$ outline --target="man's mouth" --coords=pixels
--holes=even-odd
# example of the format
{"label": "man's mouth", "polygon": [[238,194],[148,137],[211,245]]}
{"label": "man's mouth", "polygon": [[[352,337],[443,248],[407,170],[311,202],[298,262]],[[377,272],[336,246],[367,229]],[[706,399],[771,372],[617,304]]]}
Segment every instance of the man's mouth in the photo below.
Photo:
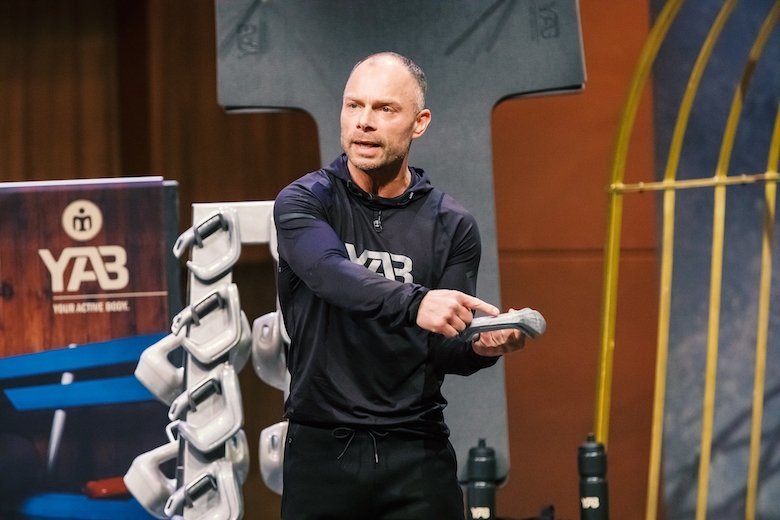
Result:
{"label": "man's mouth", "polygon": [[354,139],[353,144],[359,147],[376,148],[381,147],[380,143],[372,141],[359,140],[355,140]]}

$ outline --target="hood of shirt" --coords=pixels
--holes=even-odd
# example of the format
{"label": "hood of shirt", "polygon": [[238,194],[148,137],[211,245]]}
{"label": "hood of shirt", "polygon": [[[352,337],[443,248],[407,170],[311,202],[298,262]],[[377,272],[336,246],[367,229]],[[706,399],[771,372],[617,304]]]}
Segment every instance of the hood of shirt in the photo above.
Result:
{"label": "hood of shirt", "polygon": [[410,167],[412,178],[409,187],[405,190],[403,194],[393,198],[386,198],[375,196],[365,191],[356,183],[351,178],[347,164],[347,155],[343,153],[336,159],[324,170],[343,182],[346,186],[349,192],[369,206],[377,208],[390,208],[404,206],[433,189],[433,187],[427,175],[422,169],[414,167]]}

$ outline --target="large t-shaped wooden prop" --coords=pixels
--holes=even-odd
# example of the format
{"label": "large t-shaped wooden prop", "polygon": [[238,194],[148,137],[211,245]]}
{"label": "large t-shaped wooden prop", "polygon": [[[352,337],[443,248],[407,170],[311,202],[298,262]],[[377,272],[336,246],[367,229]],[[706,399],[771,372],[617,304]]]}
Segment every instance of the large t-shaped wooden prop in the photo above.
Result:
{"label": "large t-shaped wooden prop", "polygon": [[[427,103],[434,116],[426,135],[412,146],[411,164],[424,168],[435,185],[454,196],[472,212],[479,222],[483,243],[478,296],[495,304],[500,304],[490,135],[492,110],[501,100],[517,96],[582,89],[585,77],[577,0],[495,0],[491,2],[404,0],[373,2],[362,0],[216,0],[219,103],[227,110],[302,108],[316,120],[322,163],[327,164],[341,152],[339,142],[339,114],[343,86],[354,63],[372,52],[391,50],[409,56],[424,69],[429,83]],[[460,475],[463,480],[468,449],[483,437],[497,452],[499,479],[508,475],[508,442],[503,363],[468,378],[451,376],[443,389],[450,403],[446,415],[461,466]],[[533,306],[533,302],[511,302],[516,306]]]}

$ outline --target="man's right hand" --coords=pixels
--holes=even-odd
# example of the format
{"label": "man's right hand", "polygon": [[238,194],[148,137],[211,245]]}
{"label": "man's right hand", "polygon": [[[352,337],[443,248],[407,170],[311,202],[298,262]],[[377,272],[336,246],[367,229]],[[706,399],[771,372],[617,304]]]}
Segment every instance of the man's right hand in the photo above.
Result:
{"label": "man's right hand", "polygon": [[499,309],[492,305],[477,298],[456,290],[440,289],[435,289],[429,291],[423,298],[419,307],[416,321],[417,325],[428,331],[441,334],[447,337],[454,337],[466,328],[473,318],[473,311],[479,310],[488,315],[495,316],[500,313]]}

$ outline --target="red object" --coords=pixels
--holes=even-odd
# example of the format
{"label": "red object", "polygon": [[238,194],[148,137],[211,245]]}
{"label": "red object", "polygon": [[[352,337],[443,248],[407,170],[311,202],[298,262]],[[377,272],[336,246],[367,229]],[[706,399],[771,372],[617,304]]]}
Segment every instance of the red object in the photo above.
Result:
{"label": "red object", "polygon": [[91,498],[104,498],[115,497],[130,494],[124,482],[122,477],[114,477],[105,479],[89,481],[86,484],[86,495]]}

